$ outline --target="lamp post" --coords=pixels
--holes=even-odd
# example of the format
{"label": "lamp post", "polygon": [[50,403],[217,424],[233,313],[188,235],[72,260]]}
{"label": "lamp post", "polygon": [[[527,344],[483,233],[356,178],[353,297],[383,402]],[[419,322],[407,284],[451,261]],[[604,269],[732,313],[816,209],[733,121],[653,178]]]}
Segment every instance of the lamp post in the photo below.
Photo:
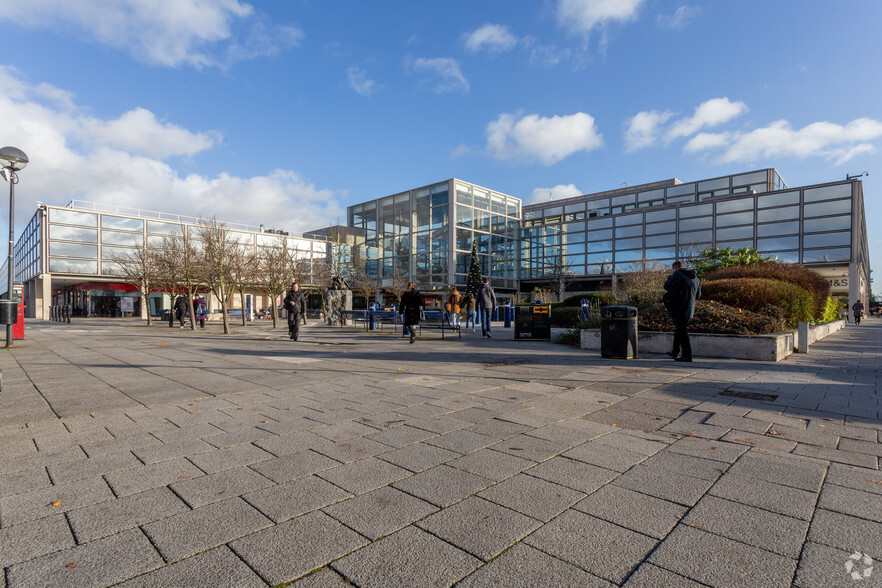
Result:
{"label": "lamp post", "polygon": [[[28,158],[24,152],[15,147],[7,146],[0,149],[0,166],[4,177],[10,184],[9,212],[8,272],[7,299],[11,301],[13,297],[14,265],[14,185],[19,181],[16,172],[24,168],[29,162]],[[6,348],[12,347],[13,337],[13,324],[6,324]]]}

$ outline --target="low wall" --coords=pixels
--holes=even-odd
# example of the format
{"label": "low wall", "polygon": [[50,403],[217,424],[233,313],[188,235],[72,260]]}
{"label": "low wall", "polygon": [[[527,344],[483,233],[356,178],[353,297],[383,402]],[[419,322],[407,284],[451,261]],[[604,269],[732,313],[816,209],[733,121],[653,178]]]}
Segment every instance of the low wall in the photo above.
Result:
{"label": "low wall", "polygon": [[[798,343],[798,332],[794,330],[764,335],[730,335],[693,333],[689,335],[694,357],[701,357],[771,361],[780,361],[794,353]],[[667,353],[673,348],[673,333],[665,332],[639,331],[638,336],[638,353],[653,353],[662,354]],[[809,327],[809,343],[813,343],[844,327],[846,321],[837,321]],[[581,348],[600,351],[600,329],[584,329],[581,333]]]}

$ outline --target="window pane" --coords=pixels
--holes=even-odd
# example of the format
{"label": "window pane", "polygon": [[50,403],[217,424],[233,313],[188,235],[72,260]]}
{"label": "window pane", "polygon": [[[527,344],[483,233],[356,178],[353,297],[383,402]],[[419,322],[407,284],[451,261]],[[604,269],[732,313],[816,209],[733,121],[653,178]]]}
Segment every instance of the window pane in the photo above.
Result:
{"label": "window pane", "polygon": [[83,257],[97,259],[97,245],[91,245],[75,243],[50,242],[49,251],[50,255],[55,256]]}
{"label": "window pane", "polygon": [[701,246],[710,245],[712,241],[712,231],[708,230],[703,231],[696,231],[688,233],[681,233],[678,238],[680,246]]}
{"label": "window pane", "polygon": [[850,248],[838,248],[834,249],[808,250],[803,250],[803,263],[816,263],[823,262],[846,261],[850,260],[851,251]]}
{"label": "window pane", "polygon": [[458,205],[456,208],[456,225],[464,227],[472,227],[472,209],[466,206]]}
{"label": "window pane", "polygon": [[747,212],[722,215],[717,216],[716,225],[718,227],[723,227],[746,224],[753,224],[754,220],[753,211]]}
{"label": "window pane", "polygon": [[691,217],[709,215],[713,214],[713,204],[699,204],[701,205],[687,206],[681,206],[679,209],[679,215],[681,219]]}
{"label": "window pane", "polygon": [[472,232],[468,230],[456,229],[456,249],[471,251],[472,245]]}
{"label": "window pane", "polygon": [[783,222],[757,225],[757,237],[764,237],[780,235],[795,234],[799,233],[799,221],[792,221],[788,222]]}
{"label": "window pane", "polygon": [[432,207],[432,228],[435,229],[443,227],[448,224],[448,211],[447,206]]}
{"label": "window pane", "polygon": [[716,240],[718,241],[736,239],[747,239],[753,237],[754,230],[753,226],[742,227],[722,229],[716,230]]}
{"label": "window pane", "polygon": [[55,273],[70,273],[97,274],[98,261],[89,261],[68,259],[56,258],[50,258],[49,267],[49,271]]}
{"label": "window pane", "polygon": [[75,241],[83,241],[93,243],[97,243],[98,240],[97,229],[88,229],[62,226],[58,225],[49,225],[49,235],[50,239],[55,239]]}
{"label": "window pane", "polygon": [[57,223],[72,224],[90,227],[97,227],[97,214],[93,213],[77,212],[63,209],[49,208],[49,218],[50,222]]}
{"label": "window pane", "polygon": [[134,259],[138,252],[138,250],[133,248],[119,247],[102,246],[101,251],[101,255],[102,259],[125,258]]}
{"label": "window pane", "polygon": [[586,257],[588,263],[592,263],[611,262],[612,258],[612,252],[607,252],[605,253],[589,253]]}
{"label": "window pane", "polygon": [[102,215],[101,222],[101,226],[104,228],[120,229],[124,230],[143,231],[144,221],[140,219],[129,218],[106,215]]}
{"label": "window pane", "polygon": [[102,230],[101,236],[101,240],[103,244],[131,246],[143,246],[143,235],[139,233],[126,233],[114,231]]}
{"label": "window pane", "polygon": [[639,260],[643,259],[643,251],[640,249],[636,250],[628,251],[616,251],[615,258],[616,264],[623,262],[630,262]]}
{"label": "window pane", "polygon": [[704,229],[712,227],[712,217],[702,217],[700,218],[681,219],[679,222],[679,231],[686,231],[696,229]]}
{"label": "window pane", "polygon": [[606,240],[612,240],[612,229],[606,229],[604,230],[600,230],[590,231],[587,238],[591,241]]}
{"label": "window pane", "polygon": [[679,196],[689,194],[695,194],[695,183],[689,183],[670,187],[666,189],[666,194],[668,198],[675,196]]}
{"label": "window pane", "polygon": [[647,248],[645,252],[645,258],[655,260],[665,260],[672,259],[676,257],[675,249],[672,247],[667,248],[655,248],[651,249]]}
{"label": "window pane", "polygon": [[666,222],[662,222],[658,223],[646,224],[645,231],[647,235],[652,234],[657,234],[664,233],[675,232],[676,228],[676,223],[673,221]]}
{"label": "window pane", "polygon": [[850,215],[842,216],[830,217],[821,219],[805,220],[803,224],[804,232],[810,233],[815,232],[835,230],[851,229],[852,219]]}
{"label": "window pane", "polygon": [[662,199],[664,198],[664,189],[658,189],[639,193],[638,196],[638,200],[641,202],[645,202]]}
{"label": "window pane", "polygon": [[840,200],[804,205],[804,217],[812,217],[823,216],[847,213],[851,212],[851,199]]}
{"label": "window pane", "polygon": [[649,211],[645,213],[646,223],[665,220],[672,220],[676,218],[676,208],[669,208],[665,209],[656,211]]}
{"label": "window pane", "polygon": [[735,200],[720,202],[716,203],[716,213],[720,214],[739,211],[752,210],[754,206],[753,198],[742,198]]}
{"label": "window pane", "polygon": [[642,212],[637,214],[632,214],[621,216],[616,218],[616,227],[628,225],[643,224],[643,216]]}
{"label": "window pane", "polygon": [[789,191],[787,192],[778,192],[757,197],[757,204],[758,208],[763,208],[772,206],[776,206],[799,203],[799,191]]}
{"label": "window pane", "polygon": [[456,202],[464,204],[471,206],[472,200],[471,190],[469,186],[464,184],[456,183]]}
{"label": "window pane", "polygon": [[839,198],[850,198],[852,194],[851,189],[851,183],[839,184],[817,188],[809,189],[804,190],[803,197],[805,203]]}
{"label": "window pane", "polygon": [[668,234],[669,235],[651,236],[647,236],[645,240],[647,248],[656,247],[672,246],[676,244],[675,243],[676,235]]}
{"label": "window pane", "polygon": [[617,239],[631,237],[635,237],[643,234],[643,225],[633,225],[635,226],[617,227],[615,230],[615,238]]}
{"label": "window pane", "polygon": [[490,213],[484,210],[477,210],[473,210],[475,215],[474,224],[475,228],[484,231],[489,231],[490,227]]}
{"label": "window pane", "polygon": [[615,247],[617,250],[624,249],[629,249],[641,247],[643,246],[643,240],[641,236],[636,238],[622,239],[618,239],[614,241]]}
{"label": "window pane", "polygon": [[733,185],[753,184],[759,182],[768,182],[767,172],[765,171],[754,172],[754,173],[738,175],[733,177]]}
{"label": "window pane", "polygon": [[601,229],[608,228],[612,227],[612,218],[602,218],[598,219],[586,221],[586,226],[589,234],[597,229]]}
{"label": "window pane", "polygon": [[788,207],[759,210],[757,213],[757,221],[760,222],[795,219],[799,218],[799,206],[788,206]]}
{"label": "window pane", "polygon": [[490,209],[490,196],[488,191],[477,188],[473,188],[474,196],[474,206],[479,209],[488,210]]}
{"label": "window pane", "polygon": [[147,229],[148,233],[167,235],[183,235],[183,225],[176,223],[170,223],[155,221],[147,221]]}
{"label": "window pane", "polygon": [[448,203],[448,183],[444,183],[442,184],[436,185],[431,188],[432,196],[431,198],[432,206],[436,206]]}
{"label": "window pane", "polygon": [[630,194],[628,195],[616,196],[611,198],[611,206],[618,206],[628,204],[633,204],[635,201],[635,194]]}
{"label": "window pane", "polygon": [[803,236],[803,248],[827,247],[851,245],[851,231],[843,231],[845,232],[828,233],[809,235]]}
{"label": "window pane", "polygon": [[608,251],[612,249],[612,241],[601,241],[599,242],[592,242],[587,244],[587,251],[592,252],[599,252]]}
{"label": "window pane", "polygon": [[729,188],[729,177],[724,177],[726,178],[721,178],[699,182],[698,187],[699,191],[709,191]]}
{"label": "window pane", "polygon": [[793,237],[767,238],[768,239],[757,239],[757,249],[762,252],[790,249],[799,249],[799,238],[795,236]]}
{"label": "window pane", "polygon": [[764,252],[764,255],[770,256],[780,262],[785,263],[799,263],[799,256],[798,251],[775,251],[773,252]]}

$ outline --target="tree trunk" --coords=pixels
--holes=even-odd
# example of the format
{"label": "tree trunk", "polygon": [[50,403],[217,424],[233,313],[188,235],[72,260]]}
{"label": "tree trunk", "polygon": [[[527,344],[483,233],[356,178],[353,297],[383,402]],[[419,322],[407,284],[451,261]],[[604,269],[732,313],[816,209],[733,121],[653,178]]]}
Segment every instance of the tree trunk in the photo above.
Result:
{"label": "tree trunk", "polygon": [[278,311],[275,304],[275,296],[272,297],[271,314],[273,322],[273,329],[278,328]]}
{"label": "tree trunk", "polygon": [[188,296],[188,303],[189,307],[190,317],[191,330],[195,331],[196,329],[195,309],[194,309],[192,297]]}
{"label": "tree trunk", "polygon": [[244,290],[239,290],[242,309],[242,327],[246,326],[246,310]]}
{"label": "tree trunk", "polygon": [[225,334],[230,334],[230,329],[226,301],[221,300],[221,305],[224,333]]}

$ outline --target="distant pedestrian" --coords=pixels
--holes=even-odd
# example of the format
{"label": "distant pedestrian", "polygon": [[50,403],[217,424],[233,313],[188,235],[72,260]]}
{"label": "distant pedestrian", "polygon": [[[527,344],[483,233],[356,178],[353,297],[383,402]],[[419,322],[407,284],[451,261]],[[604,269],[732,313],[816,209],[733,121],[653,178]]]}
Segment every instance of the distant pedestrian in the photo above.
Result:
{"label": "distant pedestrian", "polygon": [[306,313],[306,300],[297,283],[293,282],[284,300],[284,307],[287,311],[288,320],[289,336],[291,340],[298,341],[301,318]]}
{"label": "distant pedestrian", "polygon": [[855,325],[859,325],[862,317],[864,313],[864,304],[859,300],[853,304],[852,308],[853,314],[854,312]]}
{"label": "distant pedestrian", "polygon": [[473,334],[477,331],[475,330],[477,314],[476,307],[476,301],[474,295],[471,293],[467,293],[463,301],[462,306],[466,313],[466,329],[468,330],[469,325],[471,322],[471,331]]}
{"label": "distant pedestrian", "polygon": [[183,294],[179,294],[174,303],[175,315],[176,320],[179,320],[180,328],[183,329],[185,325],[185,320],[186,314],[188,310],[188,303],[187,298]]}
{"label": "distant pedestrian", "polygon": [[421,312],[422,299],[419,293],[415,288],[413,282],[408,282],[406,291],[402,294],[398,309],[403,318],[403,323],[410,336],[410,344],[414,343],[416,334],[415,330],[415,326],[419,325]]}
{"label": "distant pedestrian", "polygon": [[196,320],[200,323],[200,328],[204,329],[205,321],[208,311],[206,302],[204,297],[198,296],[194,298],[194,311],[196,315]]}
{"label": "distant pedestrian", "polygon": [[478,309],[481,314],[482,336],[487,338],[491,338],[490,330],[491,326],[492,313],[497,304],[497,300],[494,289],[491,287],[489,277],[484,277],[483,282],[479,288],[476,296]]}
{"label": "distant pedestrian", "polygon": [[695,271],[690,269],[686,269],[682,261],[678,260],[672,264],[673,272],[667,279],[664,285],[665,292],[663,301],[675,325],[673,348],[669,354],[677,361],[692,362],[692,350],[687,327],[689,322],[694,317],[695,301],[701,296],[700,282]]}
{"label": "distant pedestrian", "polygon": [[460,327],[460,315],[463,298],[455,286],[454,286],[448,298],[447,304],[445,305],[445,309],[448,313],[450,326],[458,330]]}

